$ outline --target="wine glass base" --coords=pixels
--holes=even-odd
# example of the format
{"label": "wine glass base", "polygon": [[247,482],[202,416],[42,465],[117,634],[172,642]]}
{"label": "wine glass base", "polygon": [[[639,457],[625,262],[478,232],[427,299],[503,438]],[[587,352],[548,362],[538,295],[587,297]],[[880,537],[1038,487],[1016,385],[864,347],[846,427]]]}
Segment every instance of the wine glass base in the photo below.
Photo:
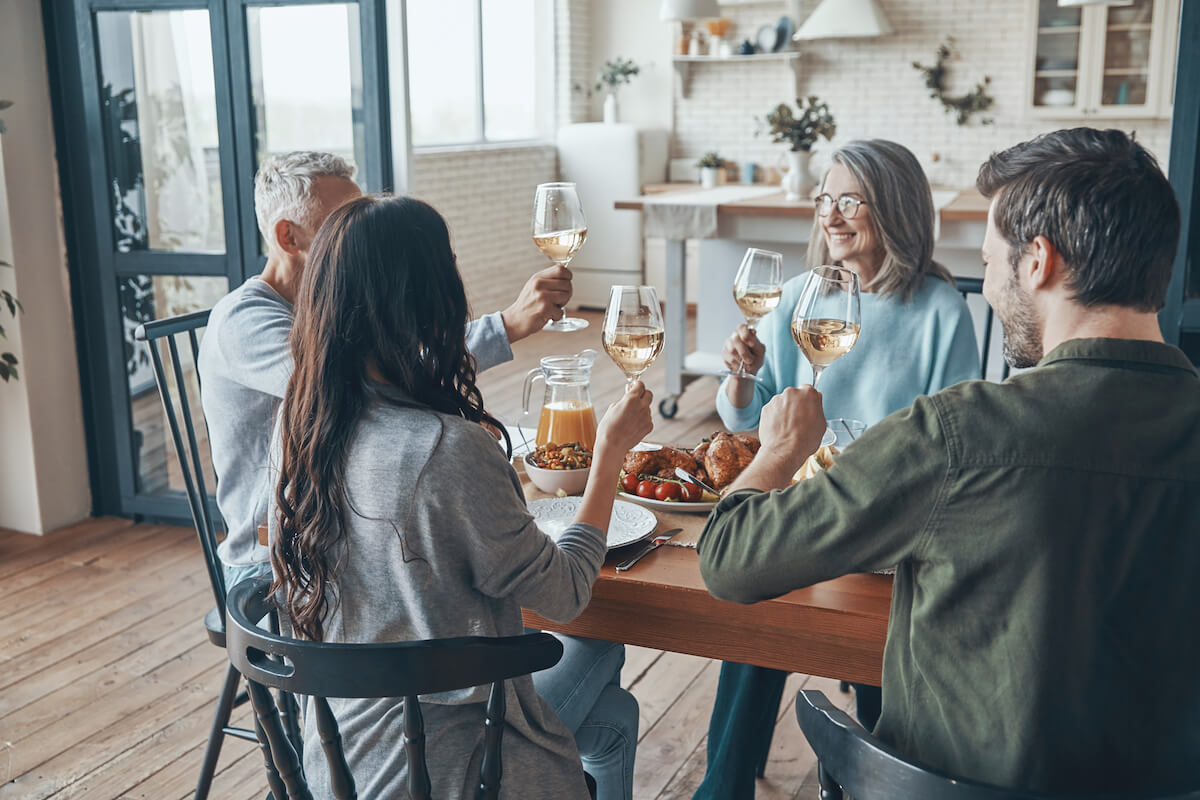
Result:
{"label": "wine glass base", "polygon": [[722,379],[727,378],[740,378],[750,380],[757,382],[762,382],[764,379],[755,374],[749,373],[740,373],[733,371],[726,370],[718,374]]}
{"label": "wine glass base", "polygon": [[565,332],[581,330],[589,327],[589,321],[585,319],[572,317],[563,317],[562,319],[549,321],[542,330],[551,331]]}

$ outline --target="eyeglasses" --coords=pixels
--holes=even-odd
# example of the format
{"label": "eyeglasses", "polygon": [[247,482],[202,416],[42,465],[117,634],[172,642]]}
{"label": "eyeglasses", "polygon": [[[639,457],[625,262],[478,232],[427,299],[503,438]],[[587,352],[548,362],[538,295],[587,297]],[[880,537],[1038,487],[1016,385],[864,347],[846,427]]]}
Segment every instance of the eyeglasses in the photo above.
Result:
{"label": "eyeglasses", "polygon": [[855,218],[860,206],[865,205],[866,201],[858,199],[848,194],[843,194],[835,199],[831,195],[823,193],[814,199],[814,205],[817,214],[822,217],[830,216],[835,205],[842,216],[847,219]]}

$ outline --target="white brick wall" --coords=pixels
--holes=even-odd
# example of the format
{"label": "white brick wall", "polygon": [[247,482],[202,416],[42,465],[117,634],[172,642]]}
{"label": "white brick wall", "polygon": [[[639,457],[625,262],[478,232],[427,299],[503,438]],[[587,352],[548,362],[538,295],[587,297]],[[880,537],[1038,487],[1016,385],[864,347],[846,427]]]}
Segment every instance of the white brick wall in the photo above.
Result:
{"label": "white brick wall", "polygon": [[[1050,130],[1085,124],[1083,120],[1022,120],[1028,1],[1022,0],[879,0],[896,32],[891,36],[864,40],[831,40],[797,43],[801,50],[801,77],[797,85],[792,69],[784,62],[693,64],[688,98],[676,97],[672,157],[696,157],[714,148],[727,158],[774,166],[784,145],[771,144],[765,125],[756,123],[779,102],[792,102],[797,95],[815,94],[829,103],[840,131],[832,143],[822,141],[814,149],[813,170],[826,166],[830,149],[853,138],[881,137],[901,142],[914,151],[935,183],[958,186],[972,185],[979,165],[990,153]],[[968,126],[959,126],[928,93],[911,62],[932,63],[936,48],[946,35],[953,35],[963,60],[951,63],[947,87],[955,94],[966,91],[985,75],[990,75],[994,125],[981,126],[977,116]],[[783,1],[723,7],[721,12],[736,23],[730,37],[753,39],[760,25],[774,23],[786,11]],[[1104,120],[1091,124],[1137,131],[1138,138],[1165,163],[1169,145],[1170,120]],[[800,22],[816,7],[818,0],[798,0]]]}
{"label": "white brick wall", "polygon": [[474,316],[503,309],[514,299],[529,275],[549,264],[533,245],[530,236],[532,204],[536,184],[557,179],[557,156],[552,144],[507,147],[493,146],[483,149],[414,153],[409,193],[433,205],[446,218]]}

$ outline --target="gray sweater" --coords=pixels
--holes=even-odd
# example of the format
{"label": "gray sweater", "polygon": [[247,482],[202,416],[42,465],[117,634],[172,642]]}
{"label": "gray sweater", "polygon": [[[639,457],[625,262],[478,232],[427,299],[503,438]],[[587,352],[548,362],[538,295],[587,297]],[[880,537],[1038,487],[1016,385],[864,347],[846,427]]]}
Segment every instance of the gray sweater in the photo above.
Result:
{"label": "gray sweater", "polygon": [[[202,385],[201,401],[208,427],[214,468],[218,479],[217,502],[229,534],[217,549],[223,564],[241,566],[270,561],[268,551],[257,543],[257,526],[266,520],[266,503],[274,484],[267,484],[267,457],[272,427],[293,369],[289,341],[293,318],[293,306],[260,278],[253,276],[215,304],[201,343],[198,364]],[[467,324],[467,344],[481,371],[513,357],[499,312]]]}
{"label": "gray sweater", "polygon": [[[400,393],[376,387],[376,396],[357,428],[347,452],[346,484],[351,508],[343,547],[335,569],[335,599],[324,622],[326,642],[382,642],[465,636],[505,636],[522,634],[521,607],[528,607],[553,620],[570,620],[585,608],[606,552],[604,533],[588,525],[571,525],[556,543],[539,530],[527,509],[517,476],[493,437],[483,427],[456,417],[390,403]],[[508,682],[506,729],[504,734],[502,796],[512,798],[580,798],[588,796],[574,739],[526,676]],[[402,715],[400,699],[332,701],[360,798],[406,798],[407,765],[401,741]],[[422,697],[434,797],[474,798],[482,750],[487,687]],[[328,771],[309,706],[305,734],[305,772],[318,796],[328,796]],[[278,532],[275,508],[269,513],[272,538]],[[278,434],[272,445],[272,464],[278,464]]]}

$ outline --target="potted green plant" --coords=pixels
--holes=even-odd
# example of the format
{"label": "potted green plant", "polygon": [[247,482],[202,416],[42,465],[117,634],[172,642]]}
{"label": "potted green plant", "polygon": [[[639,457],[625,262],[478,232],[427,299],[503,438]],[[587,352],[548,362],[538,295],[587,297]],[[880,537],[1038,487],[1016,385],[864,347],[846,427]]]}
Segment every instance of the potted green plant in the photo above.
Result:
{"label": "potted green plant", "polygon": [[725,168],[727,162],[714,151],[708,151],[695,163],[699,170],[701,187],[706,188],[712,188],[717,185],[720,171]]}
{"label": "potted green plant", "polygon": [[836,124],[827,104],[814,96],[797,99],[798,115],[789,105],[781,103],[767,115],[766,120],[774,143],[788,143],[790,147],[787,153],[787,167],[784,173],[783,186],[788,200],[798,200],[814,186],[809,174],[809,160],[812,147],[819,138],[832,139],[836,132]]}
{"label": "potted green plant", "polygon": [[604,111],[604,123],[616,123],[618,119],[618,110],[617,93],[620,87],[629,84],[635,76],[639,75],[640,68],[631,60],[618,57],[614,60],[606,61],[602,69],[597,72],[595,83],[588,96],[595,92],[605,92]]}

